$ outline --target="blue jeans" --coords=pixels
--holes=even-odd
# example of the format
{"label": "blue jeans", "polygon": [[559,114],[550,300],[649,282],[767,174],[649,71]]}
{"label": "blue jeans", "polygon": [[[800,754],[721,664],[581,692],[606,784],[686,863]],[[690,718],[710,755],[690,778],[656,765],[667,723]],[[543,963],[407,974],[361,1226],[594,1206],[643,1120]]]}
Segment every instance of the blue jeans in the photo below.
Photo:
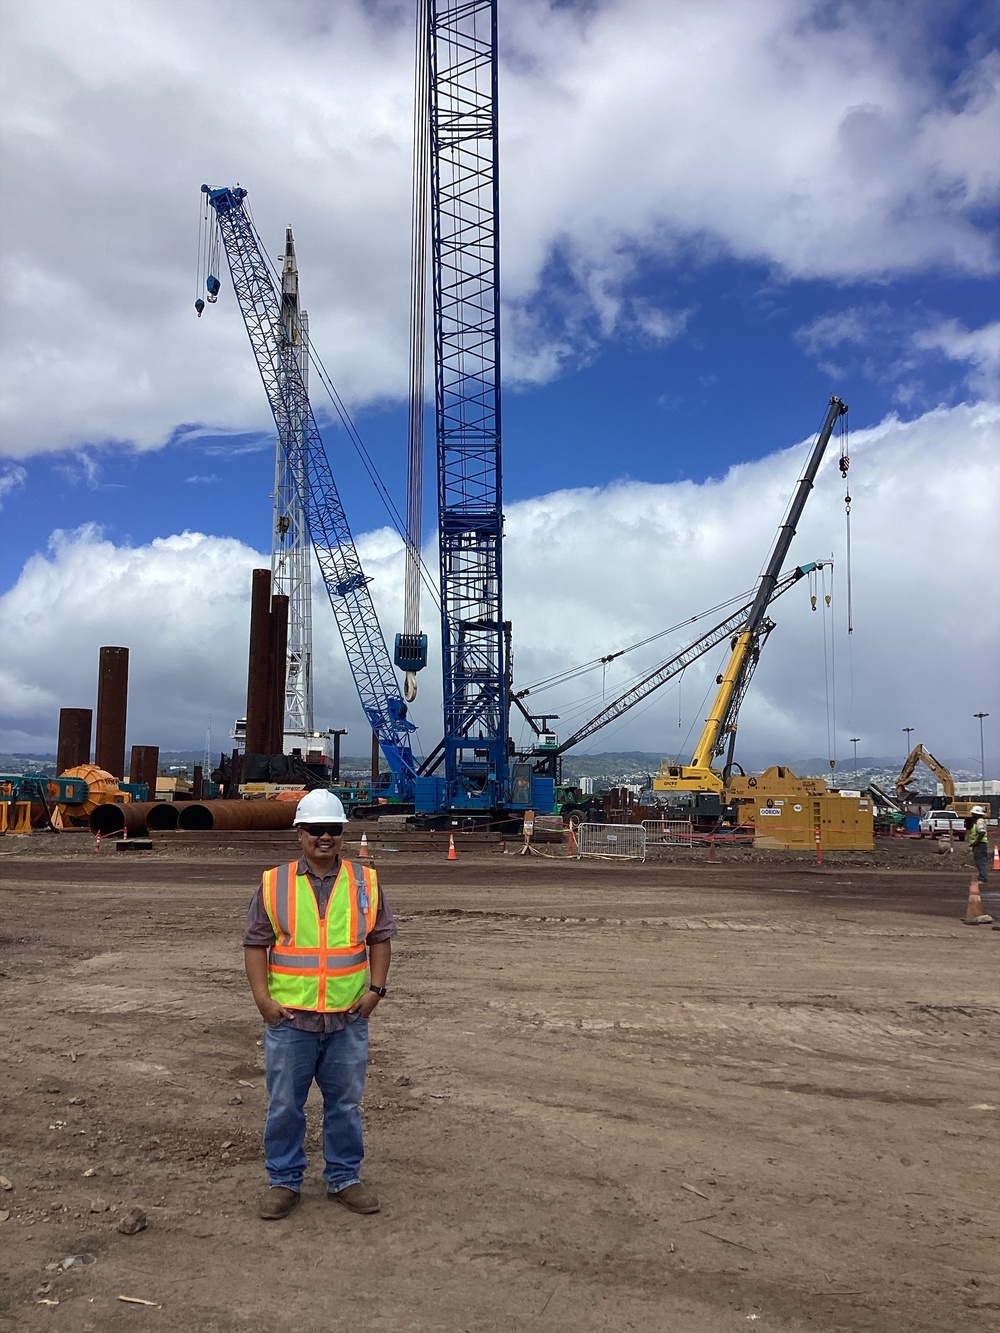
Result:
{"label": "blue jeans", "polygon": [[987,884],[990,865],[989,846],[988,842],[981,842],[973,845],[972,849],[980,884]]}
{"label": "blue jeans", "polygon": [[324,1034],[302,1031],[288,1025],[264,1026],[264,1053],[269,1104],[264,1133],[265,1160],[270,1184],[300,1191],[307,1162],[304,1145],[306,1129],[305,1103],[314,1078],[323,1095],[323,1126],[324,1176],[329,1190],[338,1191],[357,1182],[364,1153],[360,1105],[365,1083],[369,1042],[368,1019],[357,1019],[338,1031]]}

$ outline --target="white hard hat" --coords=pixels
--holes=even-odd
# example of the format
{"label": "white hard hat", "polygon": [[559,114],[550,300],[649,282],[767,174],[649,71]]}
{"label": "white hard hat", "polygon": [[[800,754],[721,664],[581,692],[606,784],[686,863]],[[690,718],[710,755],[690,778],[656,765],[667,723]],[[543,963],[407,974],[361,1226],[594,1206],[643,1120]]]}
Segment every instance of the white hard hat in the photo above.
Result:
{"label": "white hard hat", "polygon": [[308,792],[298,803],[293,821],[295,825],[307,823],[345,823],[347,817],[344,807],[339,797],[331,791],[322,788]]}
{"label": "white hard hat", "polygon": [[983,816],[986,814],[986,810],[981,805],[977,805],[972,807],[971,814],[979,816]]}

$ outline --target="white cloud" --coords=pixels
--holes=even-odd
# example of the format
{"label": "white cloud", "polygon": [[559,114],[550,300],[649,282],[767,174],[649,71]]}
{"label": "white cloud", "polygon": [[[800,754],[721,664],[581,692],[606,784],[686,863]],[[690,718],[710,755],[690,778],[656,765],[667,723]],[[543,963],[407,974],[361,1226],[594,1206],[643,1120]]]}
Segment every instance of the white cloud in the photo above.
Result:
{"label": "white cloud", "polygon": [[23,466],[7,463],[0,472],[0,509],[8,495],[22,486],[27,479],[27,471]]}
{"label": "white cloud", "polygon": [[922,378],[940,356],[967,367],[963,387],[971,396],[994,402],[1000,400],[1000,321],[970,330],[957,320],[942,317],[923,310],[896,310],[884,301],[845,308],[820,316],[796,332],[796,338],[808,353],[816,357],[822,369],[836,379],[843,379],[854,369],[873,382],[892,387],[895,400],[908,405],[925,392]]}
{"label": "white cloud", "polygon": [[958,321],[953,319],[944,321],[915,335],[914,342],[917,347],[930,350],[938,350],[951,360],[968,365],[967,383],[972,392],[995,401],[1000,397],[1000,320],[973,331],[966,328]]}
{"label": "white cloud", "polygon": [[[997,550],[1000,408],[982,404],[937,410],[908,423],[894,418],[852,437],[854,636],[847,642],[843,487],[831,447],[804,516],[788,565],[837,555],[830,642],[836,625],[836,747],[843,760],[848,736],[859,735],[862,753],[901,753],[904,724],[938,754],[974,750],[972,714],[981,709],[1000,717],[995,668],[1000,649],[989,553]],[[5,647],[0,678],[5,748],[53,748],[59,706],[93,706],[99,646],[119,642],[131,648],[129,742],[199,749],[210,713],[218,739],[245,708],[250,570],[267,559],[234,540],[186,532],[138,548],[116,547],[93,528],[54,535],[48,553],[32,557],[1,605]],[[507,506],[505,551],[506,613],[514,621],[515,679],[519,688],[556,670],[615,651],[753,587],[804,461],[805,443],[731,470],[722,480],[652,485],[628,482],[600,490],[567,490]],[[822,615],[810,612],[804,583],[773,607],[776,624],[742,711],[739,752],[797,757],[827,750]],[[680,689],[668,689],[590,742],[592,750],[633,749],[691,754],[721,653],[688,670]],[[638,673],[649,670],[695,636],[685,630],[575,684],[529,698],[531,707],[561,714],[555,729],[565,736]],[[316,590],[317,724],[350,727],[346,752],[365,753],[364,728],[324,594]],[[399,538],[387,529],[358,539],[387,639],[402,621],[402,559]],[[440,735],[440,690],[431,665],[413,710],[425,753]],[[425,606],[424,622],[434,644],[435,615]]]}
{"label": "white cloud", "polygon": [[[411,33],[409,7],[368,6],[360,0],[209,0],[195,5],[177,0],[40,0],[6,7],[4,18],[4,347],[6,449],[16,456],[123,440],[152,449],[195,423],[222,432],[269,429],[266,407],[231,295],[199,323],[193,315],[197,196],[200,183],[246,183],[261,234],[276,246],[288,221],[295,226],[314,338],[349,403],[402,395],[406,371]],[[785,276],[853,279],[940,267],[976,274],[995,270],[993,242],[979,224],[997,192],[997,65],[992,56],[970,64],[958,85],[944,90],[930,74],[931,40],[911,7],[901,6],[893,42],[885,41],[869,8],[782,0],[621,0],[578,7],[509,0],[502,12],[503,229],[508,373],[531,382],[552,377],[615,335],[677,337],[685,312],[636,308],[628,288],[642,259],[696,263],[719,254],[762,261]]]}

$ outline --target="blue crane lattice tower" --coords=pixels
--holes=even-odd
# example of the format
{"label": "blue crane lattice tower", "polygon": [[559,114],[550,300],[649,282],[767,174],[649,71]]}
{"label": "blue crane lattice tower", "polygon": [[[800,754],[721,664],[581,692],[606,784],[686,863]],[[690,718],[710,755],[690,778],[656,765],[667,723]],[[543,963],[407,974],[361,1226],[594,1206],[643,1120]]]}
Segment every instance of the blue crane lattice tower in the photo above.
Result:
{"label": "blue crane lattice tower", "polygon": [[442,639],[445,789],[440,804],[448,808],[498,808],[508,802],[508,705],[502,618],[502,548],[496,0],[429,0],[431,186],[436,428]]}
{"label": "blue crane lattice tower", "polygon": [[288,337],[279,293],[245,207],[246,189],[204,187],[214,212],[225,248],[235,290],[280,439],[287,456],[289,473],[296,478],[309,533],[330,599],[361,704],[390,767],[394,795],[410,800],[416,769],[410,739],[412,728],[360,561],[308,397],[299,365],[298,349]]}

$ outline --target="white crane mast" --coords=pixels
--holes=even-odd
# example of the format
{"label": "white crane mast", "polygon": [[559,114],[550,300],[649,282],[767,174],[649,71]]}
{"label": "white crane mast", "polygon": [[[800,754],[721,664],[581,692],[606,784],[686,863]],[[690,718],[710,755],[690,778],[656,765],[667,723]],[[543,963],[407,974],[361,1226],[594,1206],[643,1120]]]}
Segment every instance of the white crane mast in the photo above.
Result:
{"label": "white crane mast", "polygon": [[[276,451],[272,548],[272,589],[275,594],[284,594],[289,598],[287,655],[283,730],[286,737],[286,750],[299,738],[304,741],[314,733],[311,583],[311,543],[300,496],[300,484],[279,437]],[[309,339],[307,314],[299,308],[298,274],[292,228],[287,227],[282,273],[282,312],[286,336],[295,349],[304,387],[308,390]],[[305,451],[299,449],[295,455],[302,460]]]}

